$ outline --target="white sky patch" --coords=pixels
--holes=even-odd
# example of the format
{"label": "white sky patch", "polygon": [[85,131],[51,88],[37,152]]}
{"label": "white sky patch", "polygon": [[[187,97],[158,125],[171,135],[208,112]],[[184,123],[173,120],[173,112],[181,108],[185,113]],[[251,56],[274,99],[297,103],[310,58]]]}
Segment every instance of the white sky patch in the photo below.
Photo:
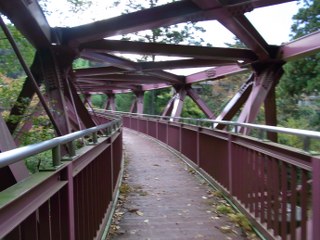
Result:
{"label": "white sky patch", "polygon": [[269,44],[280,45],[283,43],[288,42],[290,38],[289,36],[291,32],[291,25],[293,24],[292,17],[294,15],[297,13],[299,7],[297,2],[291,2],[282,4],[261,8],[256,9],[251,12],[245,14],[246,16],[262,36]]}

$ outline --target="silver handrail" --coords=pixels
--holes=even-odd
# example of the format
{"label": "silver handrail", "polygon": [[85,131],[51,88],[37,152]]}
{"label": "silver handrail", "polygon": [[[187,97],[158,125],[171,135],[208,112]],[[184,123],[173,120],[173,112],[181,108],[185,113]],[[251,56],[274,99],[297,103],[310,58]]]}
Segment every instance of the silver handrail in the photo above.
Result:
{"label": "silver handrail", "polygon": [[196,125],[201,125],[201,123],[210,123],[212,128],[214,129],[214,125],[220,124],[223,125],[236,127],[232,130],[237,133],[237,127],[242,127],[246,128],[255,129],[266,132],[271,132],[287,134],[299,136],[304,138],[305,143],[304,150],[308,150],[308,143],[309,139],[320,139],[320,132],[310,130],[306,130],[290,128],[274,126],[266,125],[262,125],[247,123],[239,123],[231,121],[226,121],[206,119],[190,118],[163,116],[144,114],[131,113],[125,112],[115,111],[103,110],[113,114],[134,116],[155,118],[161,120],[165,120],[170,121],[177,120],[180,122],[196,122]]}
{"label": "silver handrail", "polygon": [[119,127],[121,120],[117,119],[110,122],[97,126],[83,130],[72,133],[49,140],[44,141],[42,142],[29,145],[10,150],[0,153],[0,168],[4,167],[9,165],[20,161],[25,158],[38,154],[47,150],[53,149],[61,145],[69,143],[75,140],[91,134],[94,134],[102,130],[110,128],[115,126]]}

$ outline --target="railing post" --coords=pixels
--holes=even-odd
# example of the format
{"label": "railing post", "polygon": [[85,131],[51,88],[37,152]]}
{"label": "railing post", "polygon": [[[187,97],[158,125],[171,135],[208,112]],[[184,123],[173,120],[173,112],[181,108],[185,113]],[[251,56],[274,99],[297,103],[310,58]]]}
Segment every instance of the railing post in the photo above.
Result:
{"label": "railing post", "polygon": [[95,133],[92,133],[92,138],[93,144],[96,144],[98,141],[97,132],[93,132]]}
{"label": "railing post", "polygon": [[310,138],[308,137],[304,137],[303,144],[303,150],[307,152],[309,152],[310,148]]}
{"label": "railing post", "polygon": [[258,133],[258,137],[260,140],[264,140],[265,131],[266,130],[260,129]]}
{"label": "railing post", "polygon": [[75,156],[76,154],[75,145],[74,141],[72,141],[67,144],[68,145],[69,155],[71,158]]}
{"label": "railing post", "polygon": [[314,158],[312,158],[312,238],[310,239],[320,239],[320,229],[319,225],[320,219],[320,159]]}
{"label": "railing post", "polygon": [[60,165],[61,163],[61,149],[60,145],[58,145],[52,149],[52,157],[53,167],[56,167]]}
{"label": "railing post", "polygon": [[233,188],[232,184],[233,178],[232,174],[233,174],[232,168],[233,168],[232,164],[233,162],[232,157],[233,153],[232,140],[232,134],[230,133],[228,133],[228,151],[228,175],[229,189],[228,189],[230,194],[232,195],[233,193]]}

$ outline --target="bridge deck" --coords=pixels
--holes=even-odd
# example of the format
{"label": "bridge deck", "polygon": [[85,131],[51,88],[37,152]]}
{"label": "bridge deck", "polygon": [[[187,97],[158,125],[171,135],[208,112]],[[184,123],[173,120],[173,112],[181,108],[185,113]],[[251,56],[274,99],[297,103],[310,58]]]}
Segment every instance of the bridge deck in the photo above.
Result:
{"label": "bridge deck", "polygon": [[124,181],[122,190],[127,193],[120,197],[120,203],[116,211],[111,231],[110,239],[220,239],[245,239],[242,230],[233,223],[225,216],[221,215],[217,212],[216,207],[226,202],[222,199],[217,197],[206,183],[196,175],[176,156],[157,143],[142,135],[125,129],[124,138],[124,142],[126,157],[126,167]]}

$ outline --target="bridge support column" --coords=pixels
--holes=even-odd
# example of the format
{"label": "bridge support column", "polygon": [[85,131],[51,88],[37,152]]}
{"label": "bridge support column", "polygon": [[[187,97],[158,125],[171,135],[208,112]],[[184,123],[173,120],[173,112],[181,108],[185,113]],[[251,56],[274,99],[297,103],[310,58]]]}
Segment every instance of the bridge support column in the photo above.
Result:
{"label": "bridge support column", "polygon": [[[270,91],[273,91],[275,87],[283,73],[282,67],[283,63],[281,62],[279,63],[275,63],[267,65],[262,64],[257,66],[253,66],[255,70],[255,77],[251,93],[246,102],[241,112],[237,122],[242,123],[253,123],[257,116],[261,106],[265,101]],[[239,130],[245,134],[248,134],[250,130],[246,128],[242,128]],[[274,105],[273,109],[276,106]]]}
{"label": "bridge support column", "polygon": [[[29,175],[28,171],[23,161],[20,161],[20,162],[13,164],[3,168],[0,168],[0,175],[1,179],[0,184],[0,191],[1,191],[28,177]],[[0,116],[0,130],[1,134],[0,143],[0,152],[2,152],[16,148],[16,145],[6,124],[2,117],[1,113]]]}
{"label": "bridge support column", "polygon": [[84,95],[84,105],[87,104],[90,106],[92,106],[91,95],[92,94],[86,93]]}
{"label": "bridge support column", "polygon": [[[273,85],[270,90],[264,102],[265,116],[265,121],[266,125],[276,126],[277,125],[277,121],[276,102],[275,89],[275,85]],[[270,141],[277,142],[278,136],[277,137],[278,134],[274,132],[267,132],[267,137]]]}
{"label": "bridge support column", "polygon": [[163,116],[170,116],[173,120],[174,121],[174,118],[180,117],[182,112],[184,100],[187,94],[187,92],[185,86],[181,87],[175,87],[176,92],[173,96],[169,101],[162,115]]}
{"label": "bridge support column", "polygon": [[206,116],[210,119],[214,119],[215,117],[214,113],[211,110],[207,105],[200,97],[196,92],[195,90],[190,87],[188,88],[187,89],[187,93],[189,97],[193,100]]}
{"label": "bridge support column", "polygon": [[130,109],[130,112],[133,113],[143,114],[144,102],[144,91],[135,91],[134,93],[136,97],[133,102]]}
{"label": "bridge support column", "polygon": [[116,111],[115,98],[115,94],[111,93],[107,93],[107,101],[104,109],[108,110],[109,108],[112,111]]}
{"label": "bridge support column", "polygon": [[96,124],[87,110],[81,99],[77,93],[77,91],[75,87],[70,79],[69,77],[67,80],[66,78],[67,86],[69,91],[65,91],[66,96],[66,100],[70,103],[73,109],[73,113],[72,113],[77,119],[77,121],[79,126],[78,130],[82,129],[80,127],[82,123],[86,128],[91,128],[98,124]]}
{"label": "bridge support column", "polygon": [[[225,107],[221,113],[215,120],[219,120],[220,121],[224,120],[226,121],[231,120],[240,109],[246,101],[248,98],[251,92],[254,78],[254,74],[252,74],[245,83],[241,86],[239,90],[234,96],[228,103]],[[215,127],[219,129],[222,129],[226,126],[217,123]]]}
{"label": "bridge support column", "polygon": [[58,65],[57,57],[58,53],[56,52],[54,53],[52,49],[47,49],[39,51],[40,59],[40,65],[42,76],[46,89],[47,98],[49,102],[49,106],[51,110],[53,116],[57,123],[59,130],[59,132],[63,135],[70,133],[71,131],[70,125],[67,112],[65,100],[65,96],[64,91],[67,87],[64,81],[62,81],[66,79],[66,70],[63,66],[64,66],[62,60]]}

